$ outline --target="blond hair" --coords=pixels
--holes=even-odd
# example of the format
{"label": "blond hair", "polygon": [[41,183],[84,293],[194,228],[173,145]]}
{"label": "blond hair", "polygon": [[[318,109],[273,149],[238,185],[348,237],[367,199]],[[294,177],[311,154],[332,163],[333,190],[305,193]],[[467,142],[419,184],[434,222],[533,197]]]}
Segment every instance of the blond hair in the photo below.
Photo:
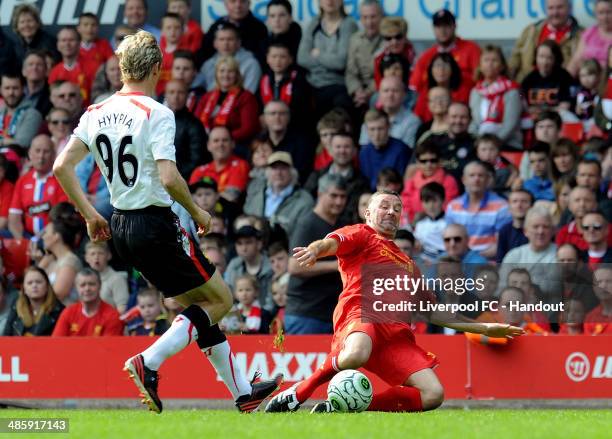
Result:
{"label": "blond hair", "polygon": [[215,77],[216,87],[220,89],[218,78],[217,79],[219,70],[222,65],[226,65],[230,69],[234,70],[237,76],[235,85],[239,87],[243,87],[243,79],[242,75],[240,71],[240,65],[238,61],[232,56],[220,56],[215,66]]}
{"label": "blond hair", "polygon": [[[56,305],[57,301],[58,301],[47,275],[45,271],[38,267],[34,266],[29,266],[24,273],[24,284],[20,290],[16,303],[16,309],[18,317],[22,320],[25,328],[28,328],[39,322],[42,316],[49,313]],[[29,298],[25,293],[25,278],[29,272],[37,272],[43,277],[47,286],[47,291],[45,300],[38,314],[34,316]]]}
{"label": "blond hair", "polygon": [[140,30],[136,34],[126,36],[117,49],[115,53],[119,60],[119,65],[121,72],[121,77],[123,82],[141,82],[147,78],[156,64],[161,65],[162,59],[162,54],[155,38],[151,33]]}

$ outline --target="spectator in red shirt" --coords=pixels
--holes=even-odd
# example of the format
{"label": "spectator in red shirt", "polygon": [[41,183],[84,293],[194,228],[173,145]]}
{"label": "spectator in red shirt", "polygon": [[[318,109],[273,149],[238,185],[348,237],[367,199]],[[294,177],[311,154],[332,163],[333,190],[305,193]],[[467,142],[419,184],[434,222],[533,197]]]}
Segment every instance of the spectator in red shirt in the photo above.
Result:
{"label": "spectator in red shirt", "polygon": [[51,334],[64,307],[57,298],[46,274],[43,270],[35,266],[30,266],[25,271],[23,284],[17,299],[12,305],[2,335],[7,336],[47,336]]}
{"label": "spectator in red shirt", "polygon": [[193,53],[197,52],[200,48],[204,37],[204,34],[200,25],[196,20],[190,18],[191,8],[190,0],[168,0],[167,12],[173,13],[179,16],[184,24],[182,34],[179,45]]}
{"label": "spectator in red shirt", "polygon": [[183,21],[178,14],[168,12],[162,18],[162,33],[160,47],[162,54],[162,61],[160,77],[156,87],[156,94],[159,96],[164,92],[165,84],[171,79],[174,56],[174,51],[182,49],[181,44],[183,32]]}
{"label": "spectator in red shirt", "polygon": [[28,154],[32,169],[17,180],[9,210],[8,227],[14,239],[21,239],[26,234],[31,236],[40,233],[48,222],[48,215],[51,208],[56,204],[62,201],[68,201],[66,196],[52,172],[52,168],[55,156],[53,143],[48,135],[41,134],[35,137],[29,149]]}
{"label": "spectator in red shirt", "polygon": [[233,202],[237,201],[246,189],[249,177],[249,166],[247,161],[233,154],[235,146],[234,142],[227,127],[220,126],[212,129],[209,136],[207,147],[213,158],[213,162],[197,167],[193,172],[189,180],[190,185],[207,176],[210,177],[216,181],[220,195],[227,200]]}
{"label": "spectator in red shirt", "polygon": [[8,222],[9,207],[15,184],[7,179],[7,172],[9,169],[9,160],[2,154],[0,154],[0,230],[7,228]]}
{"label": "spectator in red shirt", "polygon": [[79,16],[77,30],[81,38],[79,58],[89,60],[98,67],[115,54],[108,40],[99,37],[99,19],[94,13],[84,13]]}
{"label": "spectator in red shirt", "polygon": [[[587,213],[595,211],[597,206],[595,195],[589,188],[577,186],[570,192],[569,199],[568,210],[573,215],[574,220],[562,227],[557,234],[555,239],[557,247],[569,242],[574,245],[580,250],[587,250],[588,245],[583,236],[582,225],[582,220]],[[609,232],[608,237],[608,245],[610,245],[611,235]]]}
{"label": "spectator in red shirt", "polygon": [[98,272],[89,268],[84,268],[77,274],[76,285],[79,297],[79,302],[67,307],[62,313],[53,331],[52,336],[116,336],[123,335],[124,324],[119,318],[119,313],[110,305],[100,299],[101,281]]}
{"label": "spectator in red shirt", "polygon": [[254,95],[243,87],[243,80],[238,63],[235,58],[228,56],[221,56],[215,67],[215,78],[216,84],[214,89],[203,96],[195,114],[202,122],[208,132],[215,126],[225,126],[230,130],[232,138],[239,144],[246,144],[259,132],[259,121],[256,116],[259,112],[257,100]]}
{"label": "spectator in red shirt", "polygon": [[427,89],[428,81],[428,68],[432,62],[433,58],[439,53],[450,53],[457,63],[461,71],[462,81],[462,86],[469,90],[473,87],[475,74],[476,70],[479,65],[481,52],[479,46],[475,43],[471,41],[462,39],[456,35],[456,23],[454,15],[448,10],[443,9],[436,12],[433,16],[433,29],[436,41],[434,45],[421,54],[416,63],[410,81],[410,87],[420,94]]}
{"label": "spectator in red shirt", "polygon": [[596,295],[600,302],[600,304],[588,313],[585,319],[584,330],[586,334],[595,335],[612,335],[612,267],[609,265],[602,265],[595,270],[593,275],[594,279],[594,290]]}
{"label": "spectator in red shirt", "polygon": [[58,34],[58,38],[57,47],[62,56],[62,61],[51,69],[48,80],[49,84],[62,80],[69,81],[78,85],[80,89],[81,96],[85,102],[89,102],[91,93],[91,89],[98,65],[87,58],[81,58],[79,55],[80,50],[81,36],[74,27],[67,26],[61,29]]}
{"label": "spectator in red shirt", "polygon": [[609,223],[602,212],[597,211],[587,213],[582,219],[581,229],[583,233],[583,238],[588,246],[585,256],[585,262],[587,262],[591,270],[595,270],[600,264],[607,264],[612,263],[612,248],[608,245]]}

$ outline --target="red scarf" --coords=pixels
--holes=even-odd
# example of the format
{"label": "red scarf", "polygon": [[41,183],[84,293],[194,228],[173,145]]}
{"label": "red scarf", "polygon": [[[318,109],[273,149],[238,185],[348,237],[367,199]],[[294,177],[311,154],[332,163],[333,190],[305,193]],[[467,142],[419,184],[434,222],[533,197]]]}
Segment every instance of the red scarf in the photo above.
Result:
{"label": "red scarf", "polygon": [[229,116],[233,110],[239,95],[242,90],[240,87],[232,87],[229,91],[220,108],[216,115],[213,117],[213,113],[217,105],[221,92],[218,88],[209,94],[204,106],[200,119],[206,129],[210,129],[215,126],[226,126],[228,121]]}
{"label": "red scarf", "polygon": [[[275,98],[271,85],[274,80],[274,73],[262,76],[260,83],[260,92],[263,103],[265,105]],[[289,80],[283,84],[281,79],[280,94],[280,99],[288,105],[290,105],[292,97],[293,82],[297,75],[297,71],[293,70],[289,76]]]}
{"label": "red scarf", "polygon": [[504,104],[503,97],[505,93],[511,90],[520,88],[518,84],[504,77],[501,77],[486,86],[482,80],[477,83],[475,87],[476,91],[485,99],[489,101],[489,105],[486,118],[481,122],[486,123],[494,123],[499,124],[503,122],[504,110]]}
{"label": "red scarf", "polygon": [[548,23],[545,24],[541,32],[539,37],[538,44],[539,44],[548,39],[556,41],[558,45],[570,34],[571,30],[571,23],[569,20],[562,28],[558,29],[555,28]]}

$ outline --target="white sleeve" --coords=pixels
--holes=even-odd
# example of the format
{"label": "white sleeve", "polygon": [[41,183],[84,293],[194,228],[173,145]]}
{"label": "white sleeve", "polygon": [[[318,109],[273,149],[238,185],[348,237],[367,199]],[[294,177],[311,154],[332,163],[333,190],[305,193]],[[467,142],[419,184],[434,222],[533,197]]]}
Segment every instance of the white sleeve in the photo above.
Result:
{"label": "white sleeve", "polygon": [[89,132],[88,127],[89,121],[89,117],[90,111],[85,111],[81,117],[78,125],[73,132],[73,136],[79,139],[86,144],[89,150],[92,139],[89,138]]}
{"label": "white sleeve", "polygon": [[151,118],[151,137],[150,141],[154,160],[170,160],[176,163],[174,141],[176,129],[174,115],[169,109],[168,112],[154,112],[160,116]]}

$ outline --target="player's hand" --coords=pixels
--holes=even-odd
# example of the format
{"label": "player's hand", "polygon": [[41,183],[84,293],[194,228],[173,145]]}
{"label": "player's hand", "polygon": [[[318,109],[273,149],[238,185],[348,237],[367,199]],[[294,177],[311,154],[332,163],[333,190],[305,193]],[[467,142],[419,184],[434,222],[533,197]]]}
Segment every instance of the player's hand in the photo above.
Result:
{"label": "player's hand", "polygon": [[310,267],[314,265],[316,261],[316,256],[314,252],[307,247],[295,247],[293,250],[293,256],[298,262],[302,266],[306,267]]}
{"label": "player's hand", "polygon": [[96,214],[96,216],[90,219],[86,220],[87,230],[89,236],[92,242],[99,242],[106,241],[111,239],[111,234],[109,225],[107,221],[100,214]]}
{"label": "player's hand", "polygon": [[193,220],[198,224],[198,228],[197,233],[199,237],[206,235],[210,231],[212,224],[212,218],[209,213],[202,209],[198,208],[196,215],[193,215]]}
{"label": "player's hand", "polygon": [[486,328],[483,334],[490,337],[499,338],[507,338],[511,339],[515,337],[520,336],[525,334],[525,332],[522,328],[509,325],[510,324],[490,323],[486,323]]}

